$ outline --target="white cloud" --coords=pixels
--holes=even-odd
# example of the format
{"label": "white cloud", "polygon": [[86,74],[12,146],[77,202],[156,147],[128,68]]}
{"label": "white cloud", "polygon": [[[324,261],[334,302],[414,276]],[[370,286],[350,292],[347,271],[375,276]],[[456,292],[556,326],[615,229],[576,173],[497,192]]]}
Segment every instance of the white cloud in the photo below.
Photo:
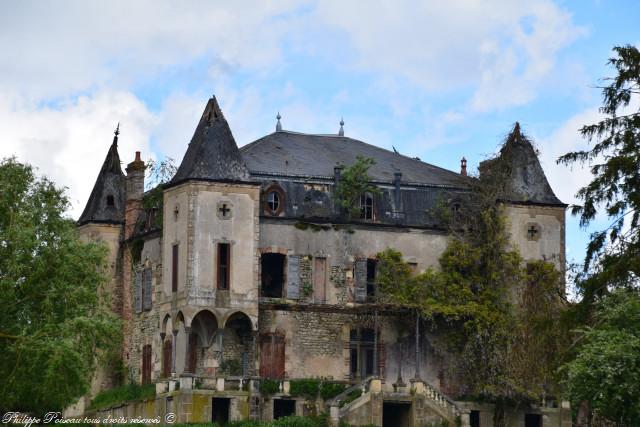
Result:
{"label": "white cloud", "polygon": [[119,152],[124,165],[133,160],[135,151],[150,152],[148,143],[150,131],[155,123],[155,118],[135,96],[126,92],[100,92],[94,97],[80,97],[74,102],[65,104],[57,108],[39,108],[16,104],[4,97],[0,97],[0,127],[3,131],[3,143],[0,147],[0,157],[15,155],[20,161],[27,162],[39,168],[39,172],[49,177],[59,186],[68,186],[68,194],[72,203],[71,216],[76,219],[82,211],[113,138],[113,132],[118,121],[121,123],[121,135],[119,141]]}
{"label": "white cloud", "polygon": [[431,91],[444,91],[471,86],[476,89],[470,105],[473,109],[482,111],[525,103],[534,97],[537,87],[552,70],[558,51],[584,32],[572,23],[570,14],[546,0],[515,2],[508,0],[480,1],[456,0],[444,2],[414,2],[409,0],[379,1],[363,3],[334,0],[319,3],[317,14],[320,19],[347,36],[355,52],[355,65],[368,71],[376,70],[399,79],[406,79]]}

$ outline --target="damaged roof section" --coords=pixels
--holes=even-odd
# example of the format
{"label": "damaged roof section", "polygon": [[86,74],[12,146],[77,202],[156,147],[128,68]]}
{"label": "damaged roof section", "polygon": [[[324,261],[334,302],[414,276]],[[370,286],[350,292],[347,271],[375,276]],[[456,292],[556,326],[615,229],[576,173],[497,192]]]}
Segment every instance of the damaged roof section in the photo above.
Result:
{"label": "damaged roof section", "polygon": [[170,184],[174,184],[188,180],[243,181],[249,181],[249,174],[226,119],[223,115],[215,97],[211,97],[207,104],[183,159],[175,175]]}
{"label": "damaged roof section", "polygon": [[84,210],[78,221],[79,225],[90,223],[122,223],[124,220],[125,204],[125,177],[121,168],[120,160],[117,147],[119,131],[119,125],[114,134],[114,138],[95,183]]}
{"label": "damaged roof section", "polygon": [[505,201],[516,203],[549,205],[558,206],[566,206],[556,196],[551,188],[539,161],[537,153],[529,139],[521,133],[520,124],[516,122],[497,158],[481,162],[479,170],[481,174],[489,172],[500,160],[505,162],[506,170],[506,182],[500,198]]}

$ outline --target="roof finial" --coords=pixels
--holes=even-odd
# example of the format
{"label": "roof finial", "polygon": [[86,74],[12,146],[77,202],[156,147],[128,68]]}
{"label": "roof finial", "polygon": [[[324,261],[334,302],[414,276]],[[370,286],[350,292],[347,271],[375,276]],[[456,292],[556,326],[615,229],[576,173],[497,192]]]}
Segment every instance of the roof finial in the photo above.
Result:
{"label": "roof finial", "polygon": [[119,127],[119,121],[117,124],[116,130],[114,132],[114,137],[113,144],[116,145],[117,145],[118,139],[118,135],[120,134]]}
{"label": "roof finial", "polygon": [[338,134],[340,136],[344,136],[344,120],[341,116],[340,127]]}
{"label": "roof finial", "polygon": [[276,131],[276,132],[281,131],[282,131],[282,126],[280,121],[281,117],[279,110],[276,117],[277,118]]}

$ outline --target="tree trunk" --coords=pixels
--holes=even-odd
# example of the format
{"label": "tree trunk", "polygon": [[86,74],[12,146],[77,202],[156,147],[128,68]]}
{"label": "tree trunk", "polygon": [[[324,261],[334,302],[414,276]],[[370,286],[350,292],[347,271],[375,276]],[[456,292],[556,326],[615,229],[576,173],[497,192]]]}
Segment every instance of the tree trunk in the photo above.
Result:
{"label": "tree trunk", "polygon": [[494,427],[506,427],[505,412],[503,402],[499,401],[495,404],[494,414],[493,418],[494,424],[493,422]]}

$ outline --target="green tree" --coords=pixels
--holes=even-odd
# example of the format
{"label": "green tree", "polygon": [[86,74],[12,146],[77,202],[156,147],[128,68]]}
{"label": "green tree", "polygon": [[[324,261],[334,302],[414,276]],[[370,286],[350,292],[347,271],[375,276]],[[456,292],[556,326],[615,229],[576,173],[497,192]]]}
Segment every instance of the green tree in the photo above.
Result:
{"label": "green tree", "polygon": [[584,273],[577,282],[586,304],[605,294],[608,287],[637,286],[640,272],[640,236],[638,224],[640,217],[640,100],[640,53],[636,47],[627,45],[614,47],[615,56],[609,59],[608,64],[614,67],[617,73],[615,77],[603,79],[609,84],[602,87],[603,105],[599,111],[608,116],[597,123],[583,126],[579,132],[594,145],[588,150],[567,153],[558,159],[558,163],[569,165],[575,163],[588,164],[593,175],[591,182],[577,192],[577,197],[584,203],[572,207],[572,213],[579,216],[581,225],[586,226],[592,222],[601,208],[610,219],[610,226],[591,235],[584,264]]}
{"label": "green tree", "polygon": [[112,346],[119,342],[119,322],[102,301],[101,289],[106,282],[106,249],[103,245],[80,242],[73,221],[63,216],[69,205],[64,192],[47,179],[37,177],[31,167],[11,158],[0,161],[0,300],[3,310],[0,323],[0,409],[25,411],[36,413],[52,410],[60,410],[88,391],[96,360],[96,354],[107,355]]}
{"label": "green tree", "polygon": [[370,183],[371,179],[368,174],[369,169],[375,164],[374,159],[358,156],[355,162],[351,165],[344,168],[334,191],[334,201],[340,208],[344,209],[349,217],[359,215],[360,211],[360,207],[359,202],[362,195],[368,192],[374,195],[379,193],[378,187]]}
{"label": "green tree", "polygon": [[567,377],[567,389],[574,405],[578,406],[580,402],[586,401],[595,415],[628,426],[635,425],[640,418],[640,294],[634,290],[615,290],[599,307],[595,317],[595,326],[581,329],[579,333],[582,339],[582,345],[576,358],[566,365]]}

